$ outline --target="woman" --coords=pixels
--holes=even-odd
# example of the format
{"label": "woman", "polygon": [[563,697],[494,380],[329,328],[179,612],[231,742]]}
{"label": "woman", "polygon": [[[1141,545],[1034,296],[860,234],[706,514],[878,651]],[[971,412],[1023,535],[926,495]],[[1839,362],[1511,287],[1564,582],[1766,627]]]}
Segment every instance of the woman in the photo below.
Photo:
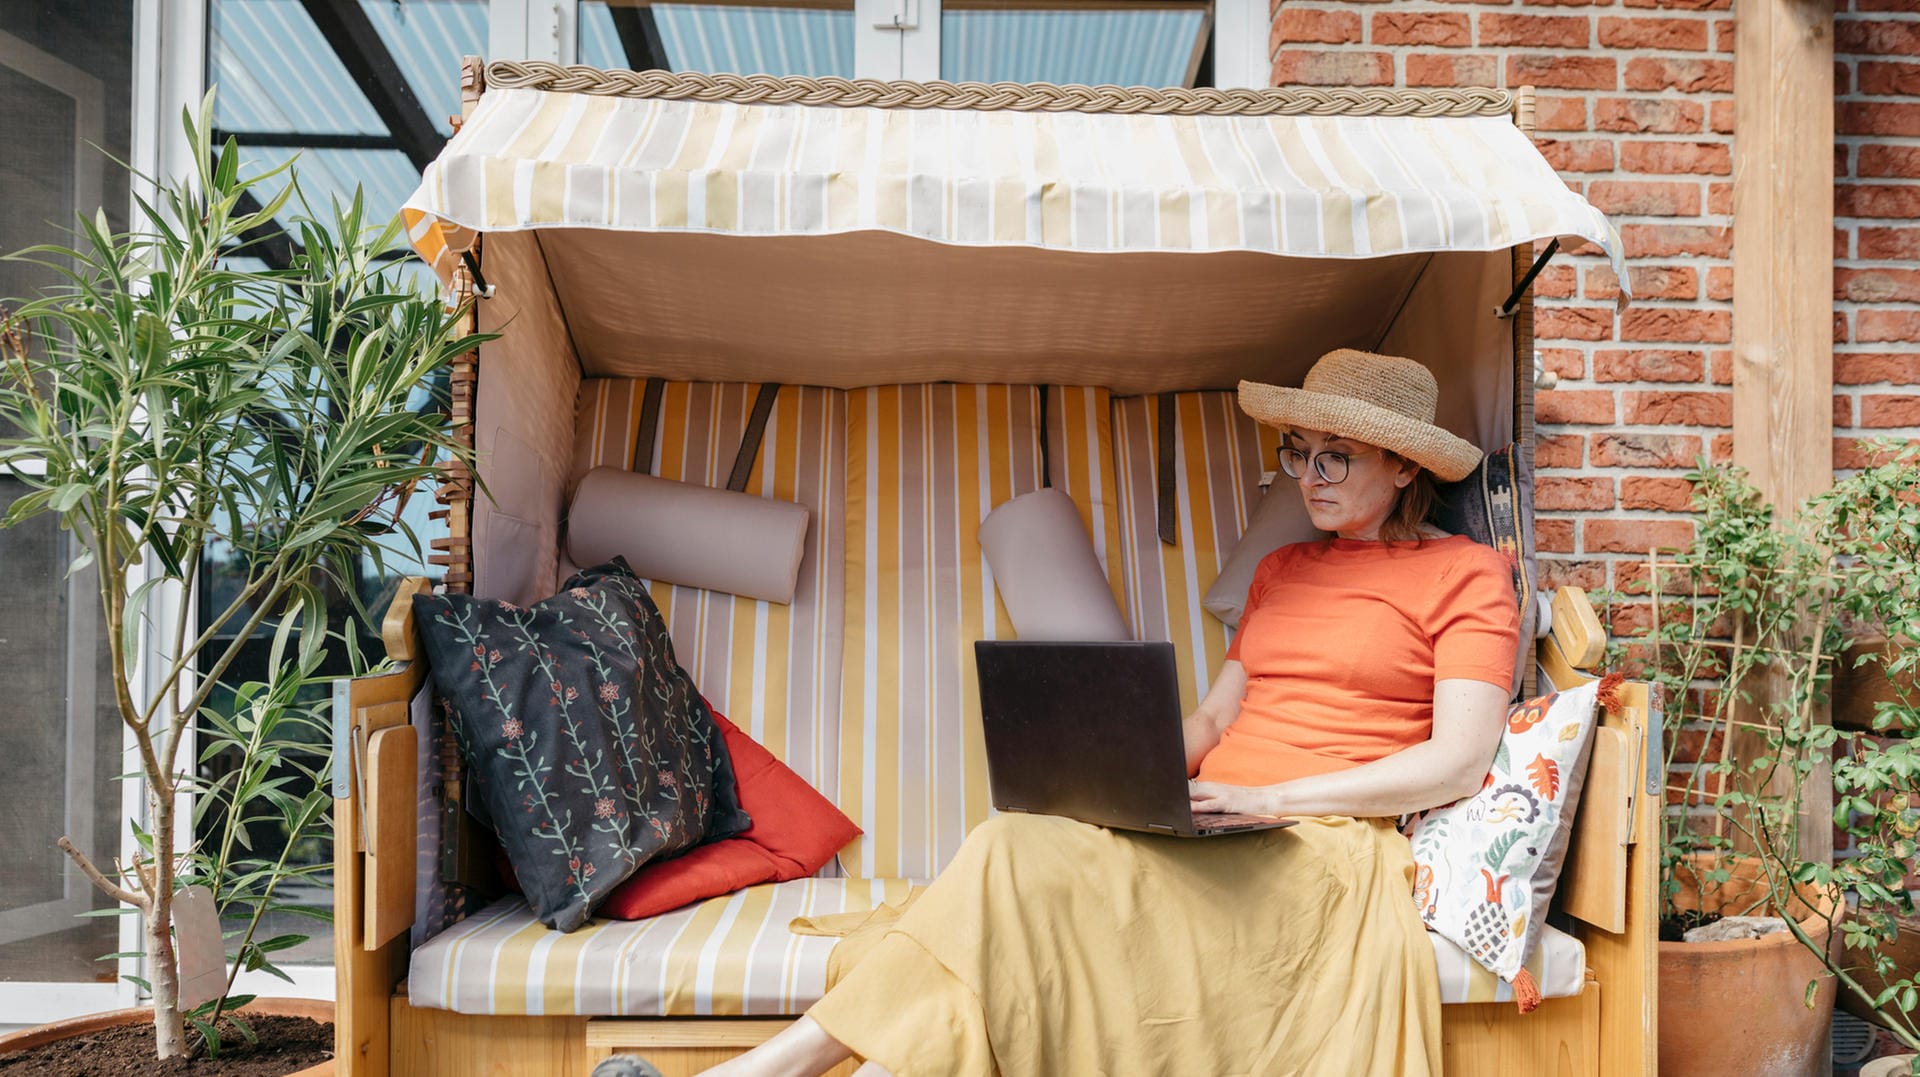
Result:
{"label": "woman", "polygon": [[1497,552],[1429,525],[1431,478],[1462,479],[1480,458],[1474,447],[1432,424],[1438,387],[1427,368],[1411,360],[1344,350],[1320,358],[1299,390],[1242,382],[1241,408],[1284,434],[1281,463],[1329,540],[1282,547],[1261,562],[1225,665],[1185,726],[1193,810],[1296,816],[1295,827],[1195,841],[1111,831],[1051,816],[998,816],[975,830],[947,870],[897,921],[869,932],[860,961],[802,1018],[763,1046],[710,1072],[728,1075],[816,1074],[854,1055],[866,1059],[859,1077],[998,1072],[1014,1077],[1091,1073],[1436,1074],[1440,1070],[1439,1001],[1433,955],[1411,901],[1413,858],[1392,817],[1459,799],[1478,788],[1499,740],[1519,630],[1507,561]]}

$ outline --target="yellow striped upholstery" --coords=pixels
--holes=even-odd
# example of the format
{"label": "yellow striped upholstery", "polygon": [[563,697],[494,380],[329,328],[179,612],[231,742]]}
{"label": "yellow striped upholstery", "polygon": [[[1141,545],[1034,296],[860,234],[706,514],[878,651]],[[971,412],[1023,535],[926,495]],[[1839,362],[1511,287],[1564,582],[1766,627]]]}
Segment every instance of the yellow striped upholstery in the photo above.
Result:
{"label": "yellow striped upholstery", "polygon": [[[844,562],[845,394],[837,390],[784,385],[778,393],[747,488],[749,493],[801,502],[813,513],[794,601],[790,606],[654,581],[650,589],[668,624],[677,657],[712,704],[814,785],[830,794],[836,784]],[[666,383],[654,439],[653,472],[661,477],[718,487],[726,485],[758,388],[752,384]],[[625,378],[583,381],[576,425],[576,475],[594,466],[631,468],[645,382]]]}
{"label": "yellow striped upholstery", "polygon": [[1079,509],[1116,598],[1124,606],[1118,481],[1113,450],[1112,403],[1108,390],[1097,387],[1048,386],[1047,433],[1051,484],[1069,494]]}
{"label": "yellow striped upholstery", "polygon": [[1040,487],[1039,394],[1034,387],[935,385],[869,387],[848,393],[847,552],[839,806],[867,832],[839,855],[848,876],[931,879],[988,812],[988,793],[971,648],[977,638],[1008,638],[1012,633],[977,541],[978,523],[994,506]]}
{"label": "yellow striped upholstery", "polygon": [[1251,507],[1258,502],[1260,477],[1275,458],[1278,436],[1241,412],[1231,391],[1176,393],[1175,453],[1177,545],[1166,545],[1159,540],[1156,459],[1160,397],[1130,397],[1112,401],[1112,444],[1117,474],[1123,609],[1138,639],[1173,641],[1182,678],[1181,695],[1184,710],[1192,710],[1223,662],[1229,637],[1226,627],[1202,608],[1202,599],[1244,531]]}
{"label": "yellow striped upholstery", "polygon": [[[824,992],[828,956],[836,938],[791,935],[787,926],[793,917],[863,910],[904,900],[911,887],[898,881],[813,878],[755,887],[645,921],[594,921],[566,936],[541,926],[521,899],[509,897],[462,922],[414,952],[407,985],[411,1004],[477,1014],[581,1014],[604,1016],[788,1015],[801,1013]],[[1439,971],[1443,1003],[1511,1001],[1511,989],[1446,939],[1429,932]],[[1584,950],[1576,939],[1548,928],[1528,965],[1546,998],[1578,995],[1585,976]]]}

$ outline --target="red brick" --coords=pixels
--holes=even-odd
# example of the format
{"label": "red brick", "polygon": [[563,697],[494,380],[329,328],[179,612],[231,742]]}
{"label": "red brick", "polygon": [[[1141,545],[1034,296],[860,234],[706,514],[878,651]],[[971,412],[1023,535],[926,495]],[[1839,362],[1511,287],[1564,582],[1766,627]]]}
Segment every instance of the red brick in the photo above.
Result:
{"label": "red brick", "polygon": [[1861,396],[1860,426],[1869,428],[1920,427],[1920,395],[1910,394],[1873,394]]}
{"label": "red brick", "polygon": [[1735,22],[1731,19],[1715,20],[1713,26],[1714,48],[1717,52],[1726,53],[1735,52],[1736,28]]}
{"label": "red brick", "polygon": [[1620,507],[1627,510],[1649,510],[1683,512],[1691,509],[1692,487],[1686,479],[1669,477],[1627,476],[1620,480]]}
{"label": "red brick", "polygon": [[1550,266],[1539,274],[1533,282],[1532,291],[1536,298],[1572,298],[1576,291],[1577,274],[1573,265],[1561,264]]}
{"label": "red brick", "polygon": [[1852,226],[1841,225],[1835,227],[1833,231],[1834,245],[1833,243],[1834,257],[1837,261],[1849,258],[1850,244],[1852,233]]}
{"label": "red brick", "polygon": [[[1657,299],[1695,299],[1698,295],[1698,271],[1691,267],[1634,265],[1628,269],[1632,295],[1636,300]],[[1585,293],[1588,298],[1613,299],[1619,295],[1618,280],[1609,266],[1593,266],[1586,271]]]}
{"label": "red brick", "polygon": [[1832,426],[1838,430],[1854,426],[1853,409],[1853,399],[1849,396],[1835,394],[1832,399]]}
{"label": "red brick", "polygon": [[1540,358],[1544,369],[1555,374],[1564,379],[1580,378],[1584,376],[1585,362],[1583,353],[1576,349],[1568,348],[1537,348],[1536,352]]}
{"label": "red brick", "polygon": [[1701,209],[1701,189],[1699,183],[1606,180],[1592,182],[1587,193],[1587,200],[1603,212],[1614,215],[1649,216],[1697,216]]}
{"label": "red brick", "polygon": [[1730,427],[1732,423],[1732,393],[1723,391],[1640,391],[1622,393],[1626,423],[1707,427]]}
{"label": "red brick", "polygon": [[1720,183],[1708,183],[1707,188],[1707,213],[1714,215],[1731,215],[1733,211],[1733,186],[1730,181]]}
{"label": "red brick", "polygon": [[1896,146],[1880,144],[1867,144],[1859,147],[1855,174],[1864,177],[1880,177],[1906,179],[1920,178],[1920,146]]}
{"label": "red brick", "polygon": [[1594,356],[1594,379],[1601,382],[1621,382],[1644,381],[1672,383],[1692,383],[1701,381],[1704,370],[1704,358],[1700,352],[1686,350],[1637,349],[1597,351]]}
{"label": "red brick", "polygon": [[1473,43],[1469,15],[1463,12],[1420,11],[1416,12],[1381,11],[1371,17],[1371,42],[1376,45],[1401,45],[1463,47]]}
{"label": "red brick", "polygon": [[1629,141],[1622,143],[1620,160],[1622,170],[1644,173],[1731,175],[1730,145],[1723,142]]}
{"label": "red brick", "polygon": [[1920,269],[1834,267],[1835,298],[1859,303],[1920,302]]}
{"label": "red brick", "polygon": [[1276,59],[1274,75],[1278,85],[1386,85],[1394,82],[1394,65],[1390,54],[1378,52],[1332,52],[1283,49]]}
{"label": "red brick", "polygon": [[1862,226],[1857,231],[1858,257],[1863,260],[1881,260],[1920,261],[1920,228],[1910,227],[1872,227]]}
{"label": "red brick", "polygon": [[1881,11],[1886,12],[1920,12],[1920,0],[1854,0],[1854,10],[1865,12]]}
{"label": "red brick", "polygon": [[1692,467],[1703,451],[1703,440],[1698,436],[1677,434],[1613,433],[1593,435],[1590,439],[1589,462],[1595,467],[1662,468],[1674,469]]}
{"label": "red brick", "polygon": [[1576,561],[1557,558],[1540,558],[1537,565],[1540,585],[1545,590],[1554,591],[1561,587],[1568,586],[1580,587],[1589,590],[1600,590],[1606,587],[1606,561]]}
{"label": "red brick", "polygon": [[1479,40],[1482,45],[1542,47],[1579,49],[1590,45],[1590,20],[1583,16],[1544,16],[1487,12],[1479,15],[1478,22]]}
{"label": "red brick", "polygon": [[1535,336],[1542,340],[1585,340],[1594,341],[1610,339],[1613,332],[1613,310],[1608,307],[1576,307],[1555,305],[1541,307],[1535,311]]}
{"label": "red brick", "polygon": [[1406,85],[1410,87],[1456,87],[1475,86],[1494,87],[1498,85],[1499,72],[1497,58],[1487,55],[1475,55],[1410,53],[1406,57]]}
{"label": "red brick", "polygon": [[1637,57],[1629,60],[1624,73],[1623,85],[1625,89],[1650,91],[1677,90],[1688,93],[1707,92],[1733,92],[1732,65],[1730,61],[1699,59],[1674,59]]}
{"label": "red brick", "polygon": [[1678,98],[1655,99],[1645,98],[1603,98],[1596,101],[1594,107],[1594,126],[1595,130],[1641,133],[1693,133],[1701,130],[1705,109],[1700,103]]}
{"label": "red brick", "polygon": [[1542,95],[1536,99],[1536,131],[1583,131],[1587,129],[1587,103],[1583,97],[1559,97]]}
{"label": "red brick", "polygon": [[1613,57],[1526,54],[1508,56],[1506,68],[1506,83],[1511,86],[1526,85],[1551,88],[1609,90],[1615,89],[1618,81],[1617,63]]}
{"label": "red brick", "polygon": [[[1684,592],[1710,595],[1719,593],[1710,580],[1695,578],[1694,574],[1667,561],[1660,571],[1661,589],[1664,595],[1676,596]],[[1645,559],[1613,561],[1613,575],[1615,586],[1623,592],[1633,594],[1651,594],[1650,584],[1652,573]],[[1652,480],[1676,483],[1691,489],[1685,479]],[[1680,511],[1690,511],[1690,500]]]}
{"label": "red brick", "polygon": [[1709,447],[1709,461],[1715,464],[1724,464],[1732,461],[1733,439],[1732,434],[1719,434],[1712,438]]}
{"label": "red brick", "polygon": [[1628,258],[1663,257],[1690,255],[1725,258],[1730,255],[1732,242],[1732,227],[1717,225],[1641,224],[1624,224],[1619,230]]}
{"label": "red brick", "polygon": [[1708,380],[1712,385],[1730,385],[1732,381],[1732,351],[1712,351],[1708,357]]}
{"label": "red brick", "polygon": [[1536,519],[1535,535],[1537,551],[1549,553],[1574,553],[1574,522],[1566,519],[1543,519]]}
{"label": "red brick", "polygon": [[1850,87],[1851,73],[1848,63],[1843,59],[1836,61],[1833,68],[1834,74],[1834,82],[1833,91],[1836,98],[1848,96],[1851,92]]}
{"label": "red brick", "polygon": [[1606,390],[1556,390],[1540,390],[1535,397],[1536,421],[1543,424],[1612,424],[1615,420],[1614,394]]}
{"label": "red brick", "polygon": [[1734,129],[1734,113],[1731,100],[1718,100],[1709,103],[1709,130],[1718,133],[1732,133]]}
{"label": "red brick", "polygon": [[1671,341],[1725,343],[1730,341],[1730,311],[1724,310],[1637,306],[1631,307],[1621,314],[1619,339],[1623,341]]}
{"label": "red brick", "polygon": [[1535,504],[1537,509],[1547,511],[1601,511],[1614,507],[1613,480],[1607,477],[1542,477],[1535,479]]}
{"label": "red brick", "polygon": [[1604,172],[1614,170],[1614,155],[1613,142],[1609,140],[1548,140],[1535,141],[1536,147],[1557,172]]}
{"label": "red brick", "polygon": [[1869,450],[1868,439],[1858,439],[1850,437],[1835,437],[1833,441],[1833,468],[1838,469],[1857,469],[1882,465],[1890,461],[1892,452],[1884,450]]}
{"label": "red brick", "polygon": [[1920,218],[1920,185],[1914,186],[1852,183],[1835,185],[1835,215],[1841,217],[1872,218]]}
{"label": "red brick", "polygon": [[1646,554],[1650,548],[1683,549],[1691,544],[1694,532],[1691,520],[1651,519],[1594,519],[1584,522],[1583,547],[1588,554],[1606,552]]}
{"label": "red brick", "polygon": [[1920,311],[1892,310],[1871,310],[1859,310],[1856,320],[1857,339],[1861,342],[1905,342],[1920,341]]}
{"label": "red brick", "polygon": [[[1679,731],[1672,748],[1670,759],[1674,762],[1688,764],[1703,762],[1718,763],[1724,746],[1724,726],[1711,730],[1704,728],[1692,728]],[[1713,743],[1709,746],[1708,737],[1713,736]],[[1685,784],[1680,784],[1681,789],[1685,789]]]}
{"label": "red brick", "polygon": [[1626,8],[1654,8],[1678,10],[1725,10],[1731,8],[1732,0],[1626,0],[1625,4]]}
{"label": "red brick", "polygon": [[1834,379],[1837,384],[1852,385],[1879,383],[1883,382],[1900,385],[1920,384],[1920,354],[1910,353],[1880,354],[1843,354],[1834,356]]}
{"label": "red brick", "polygon": [[1887,19],[1846,19],[1836,21],[1834,28],[1835,53],[1910,56],[1920,54],[1920,23]]}
{"label": "red brick", "polygon": [[1346,11],[1301,8],[1283,4],[1274,25],[1275,36],[1282,42],[1308,42],[1334,44],[1361,42],[1361,21],[1357,14]]}
{"label": "red brick", "polygon": [[1834,343],[1844,343],[1849,341],[1847,317],[1847,311],[1835,311],[1832,338]]}
{"label": "red brick", "polygon": [[1628,49],[1651,49],[1675,51],[1704,51],[1707,46],[1707,22],[1696,17],[1635,18],[1601,17],[1598,21],[1598,42],[1602,47]]}
{"label": "red brick", "polygon": [[1545,435],[1537,437],[1535,448],[1535,463],[1538,468],[1574,469],[1581,466],[1585,439],[1579,434],[1568,435]]}
{"label": "red brick", "polygon": [[1732,298],[1734,289],[1734,279],[1733,270],[1729,267],[1718,266],[1708,269],[1706,296],[1709,300],[1728,300]]}
{"label": "red brick", "polygon": [[1910,136],[1920,135],[1920,104],[1886,101],[1845,101],[1838,104],[1835,125],[1837,135],[1877,135]]}
{"label": "red brick", "polygon": [[1920,95],[1920,64],[1877,61],[1863,61],[1858,64],[1855,76],[1858,81],[1858,93],[1870,95]]}

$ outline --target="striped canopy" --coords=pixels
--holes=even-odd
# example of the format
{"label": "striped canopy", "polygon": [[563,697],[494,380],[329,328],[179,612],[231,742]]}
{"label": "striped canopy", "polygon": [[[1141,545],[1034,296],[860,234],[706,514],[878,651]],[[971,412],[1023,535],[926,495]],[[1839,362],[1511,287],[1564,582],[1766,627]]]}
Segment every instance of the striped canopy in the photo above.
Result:
{"label": "striped canopy", "polygon": [[413,244],[445,279],[476,233],[555,228],[799,237],[873,230],[964,246],[1025,246],[1077,252],[1244,252],[1341,259],[1446,251],[1490,251],[1559,236],[1597,243],[1622,270],[1620,240],[1603,215],[1565,185],[1517,127],[1504,117],[1187,115],[760,105],[493,88],[435,162],[404,209]]}

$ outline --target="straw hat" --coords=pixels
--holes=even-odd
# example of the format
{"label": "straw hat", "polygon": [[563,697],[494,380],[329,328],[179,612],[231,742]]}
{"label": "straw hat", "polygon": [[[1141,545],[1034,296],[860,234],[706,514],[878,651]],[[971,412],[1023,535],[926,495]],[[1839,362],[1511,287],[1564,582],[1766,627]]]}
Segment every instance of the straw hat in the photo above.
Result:
{"label": "straw hat", "polygon": [[1261,423],[1278,427],[1297,427],[1347,436],[1391,451],[1419,463],[1444,482],[1464,479],[1478,464],[1483,454],[1473,445],[1434,424],[1438,386],[1430,370],[1414,360],[1341,348],[1323,355],[1307,374],[1301,388],[1290,388],[1242,380],[1239,384],[1239,403],[1244,412]]}

